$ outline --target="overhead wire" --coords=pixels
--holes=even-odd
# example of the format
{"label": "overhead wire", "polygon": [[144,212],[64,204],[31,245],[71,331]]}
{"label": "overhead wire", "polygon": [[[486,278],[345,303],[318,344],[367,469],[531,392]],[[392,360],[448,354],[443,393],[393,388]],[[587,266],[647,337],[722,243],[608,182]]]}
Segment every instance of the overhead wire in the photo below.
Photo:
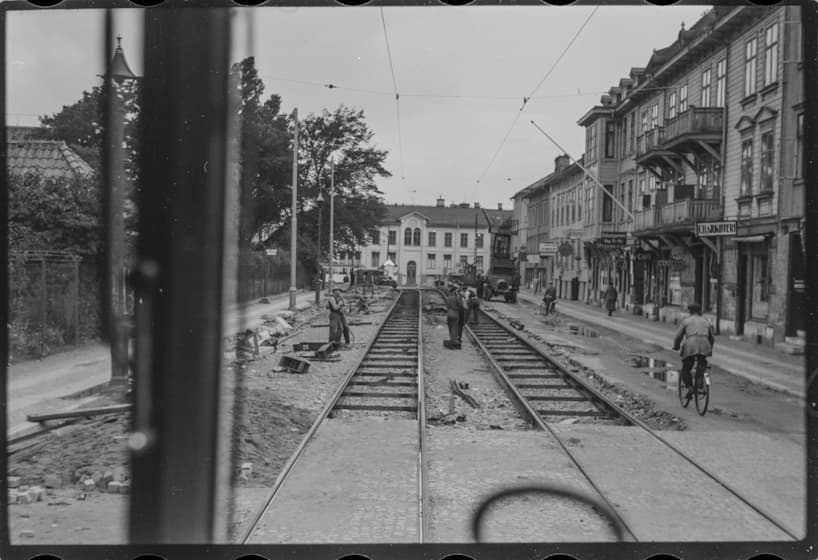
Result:
{"label": "overhead wire", "polygon": [[559,56],[548,71],[533,89],[529,95],[523,98],[523,102],[515,115],[512,123],[494,154],[490,160],[488,165],[477,180],[477,184],[479,184],[491,167],[504,146],[507,140],[517,123],[528,102],[545,81],[551,74],[570,49],[588,23],[600,7],[596,6],[577,31]]}
{"label": "overhead wire", "polygon": [[401,180],[405,181],[403,162],[403,156],[402,137],[400,111],[400,105],[399,101],[400,97],[396,82],[394,67],[392,59],[384,13],[381,6],[380,11],[386,46],[392,80],[395,99],[397,117],[398,131],[399,151],[401,175]]}

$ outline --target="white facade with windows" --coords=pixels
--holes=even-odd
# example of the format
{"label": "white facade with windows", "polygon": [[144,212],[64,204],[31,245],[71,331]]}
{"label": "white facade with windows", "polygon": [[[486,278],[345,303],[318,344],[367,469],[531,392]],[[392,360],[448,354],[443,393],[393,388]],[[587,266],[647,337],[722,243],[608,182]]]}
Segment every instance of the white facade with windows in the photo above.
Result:
{"label": "white facade with windows", "polygon": [[512,210],[487,210],[469,205],[463,205],[444,207],[440,198],[436,206],[406,205],[388,205],[388,215],[384,223],[372,234],[370,244],[356,248],[360,256],[358,267],[379,268],[387,257],[395,264],[394,276],[399,286],[424,285],[433,285],[435,280],[451,274],[462,274],[464,264],[476,264],[478,271],[484,271],[490,264],[490,234],[487,213],[494,217],[498,212],[511,218]]}

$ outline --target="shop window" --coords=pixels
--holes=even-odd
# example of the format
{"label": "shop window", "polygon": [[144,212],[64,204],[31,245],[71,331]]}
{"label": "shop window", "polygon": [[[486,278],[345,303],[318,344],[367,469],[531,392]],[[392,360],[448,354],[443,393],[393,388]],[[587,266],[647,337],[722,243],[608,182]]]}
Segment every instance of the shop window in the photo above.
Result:
{"label": "shop window", "polygon": [[768,259],[767,255],[754,255],[752,259],[752,274],[751,278],[752,284],[752,296],[750,317],[757,319],[766,319],[768,312],[769,286],[769,282]]}

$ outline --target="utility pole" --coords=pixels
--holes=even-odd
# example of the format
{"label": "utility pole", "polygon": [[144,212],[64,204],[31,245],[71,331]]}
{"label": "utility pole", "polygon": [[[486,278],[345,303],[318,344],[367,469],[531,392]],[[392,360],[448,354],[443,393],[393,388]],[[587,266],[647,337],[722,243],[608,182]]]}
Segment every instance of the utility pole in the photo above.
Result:
{"label": "utility pole", "polygon": [[292,200],[291,241],[290,279],[289,298],[289,310],[295,310],[296,306],[296,264],[297,260],[296,256],[297,248],[296,240],[297,230],[297,163],[298,141],[298,111],[296,107],[293,112],[294,129],[293,152],[292,183]]}
{"label": "utility pole", "polygon": [[330,216],[329,249],[329,266],[330,278],[329,285],[330,291],[332,291],[334,282],[333,273],[334,244],[334,164],[332,161],[330,164],[331,175],[330,188]]}

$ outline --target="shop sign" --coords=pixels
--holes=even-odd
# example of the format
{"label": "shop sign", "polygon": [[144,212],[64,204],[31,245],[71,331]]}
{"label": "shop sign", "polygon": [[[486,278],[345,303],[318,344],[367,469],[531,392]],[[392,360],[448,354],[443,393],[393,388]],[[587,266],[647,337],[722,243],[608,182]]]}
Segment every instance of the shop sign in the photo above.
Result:
{"label": "shop sign", "polygon": [[266,255],[271,256],[276,256],[278,250],[276,249],[266,249]]}
{"label": "shop sign", "polygon": [[539,255],[544,257],[554,255],[558,252],[557,242],[540,242],[539,245]]}
{"label": "shop sign", "polygon": [[653,253],[649,251],[636,251],[634,254],[634,260],[638,262],[648,262],[653,260]]}
{"label": "shop sign", "polygon": [[597,243],[600,247],[605,248],[618,248],[626,246],[626,233],[622,232],[623,233],[605,233],[602,237],[597,239]]}
{"label": "shop sign", "polygon": [[559,245],[559,254],[562,256],[571,256],[574,252],[574,248],[572,243],[566,241]]}
{"label": "shop sign", "polygon": [[675,259],[664,259],[657,261],[657,266],[664,268],[668,268],[675,271],[680,271],[686,269],[687,266],[685,260]]}
{"label": "shop sign", "polygon": [[541,258],[537,255],[527,255],[526,258],[527,262],[531,264],[539,264]]}
{"label": "shop sign", "polygon": [[737,221],[723,221],[721,222],[716,222],[696,223],[696,232],[698,237],[711,236],[735,236],[737,232]]}

